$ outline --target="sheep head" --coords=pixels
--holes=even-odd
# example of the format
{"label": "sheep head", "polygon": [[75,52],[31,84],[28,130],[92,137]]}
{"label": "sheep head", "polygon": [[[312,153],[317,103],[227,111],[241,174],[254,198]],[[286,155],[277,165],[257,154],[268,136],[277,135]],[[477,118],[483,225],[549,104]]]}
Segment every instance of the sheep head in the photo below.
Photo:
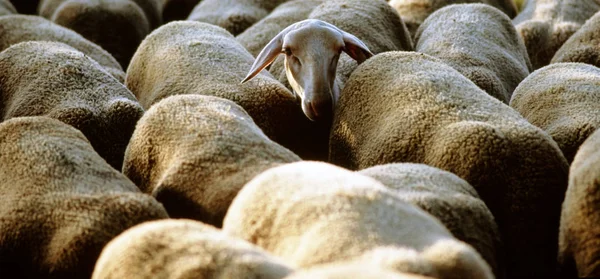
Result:
{"label": "sheep head", "polygon": [[323,21],[312,19],[308,19],[293,24],[284,29],[267,44],[258,55],[243,83],[251,79],[274,61],[279,54],[285,54],[285,66],[287,78],[294,91],[302,99],[302,109],[304,113],[310,120],[331,119],[333,111],[339,97],[340,88],[336,81],[336,71],[338,60],[342,51],[346,53],[360,64],[373,55],[365,44],[355,36],[346,32],[331,24]]}

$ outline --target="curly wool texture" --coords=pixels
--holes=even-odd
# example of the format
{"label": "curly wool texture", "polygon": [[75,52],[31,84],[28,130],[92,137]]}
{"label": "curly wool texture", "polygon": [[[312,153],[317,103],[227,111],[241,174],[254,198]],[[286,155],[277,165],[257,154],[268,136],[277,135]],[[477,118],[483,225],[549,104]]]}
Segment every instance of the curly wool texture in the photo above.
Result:
{"label": "curly wool texture", "polygon": [[193,21],[181,21],[169,23],[157,29],[144,40],[135,55],[127,72],[126,85],[135,94],[142,105],[146,108],[168,96],[186,94],[208,95],[220,97],[234,101],[246,111],[269,138],[304,158],[326,160],[327,154],[328,125],[311,122],[305,117],[295,96],[265,70],[249,82],[240,85],[254,61],[254,57],[225,30],[217,26]]}
{"label": "curly wool texture", "polygon": [[517,9],[512,0],[390,0],[389,5],[393,7],[401,16],[410,32],[414,37],[419,27],[425,20],[428,16],[437,10],[451,4],[472,3],[482,3],[490,5],[504,12],[508,17],[513,18],[517,13]]}
{"label": "curly wool texture", "polygon": [[0,187],[2,193],[0,197],[0,271],[18,278],[90,278],[96,261],[104,245],[123,231],[139,223],[168,217],[162,205],[151,197],[140,192],[134,184],[99,157],[81,132],[57,120],[45,117],[23,117],[4,121],[0,126]]}
{"label": "curly wool texture", "polygon": [[75,31],[87,39],[97,44],[113,55],[123,68],[127,68],[130,60],[140,43],[151,30],[152,26],[144,11],[135,1],[129,0],[42,0],[38,9],[40,15],[60,25]]}
{"label": "curly wool texture", "polygon": [[516,31],[509,17],[494,7],[484,4],[458,4],[444,7],[431,14],[421,25],[415,36],[416,46],[416,51],[436,57],[454,68],[482,89],[492,96],[507,104],[509,103],[513,91],[524,78],[528,76],[532,68],[525,45]]}
{"label": "curly wool texture", "polygon": [[161,220],[146,223],[136,226],[124,232],[106,245],[96,265],[92,279],[115,279],[128,278],[132,279],[159,278],[177,279],[181,278],[240,279],[280,279],[291,273],[291,269],[284,264],[278,259],[270,255],[263,250],[245,241],[227,236],[221,231],[203,223],[189,220]]}
{"label": "curly wool texture", "polygon": [[328,264],[330,265],[325,265],[298,271],[284,278],[287,279],[312,279],[316,278],[323,279],[344,279],[348,278],[371,279],[433,279],[432,277],[428,277],[417,275],[392,271],[384,269],[362,265],[350,264]]}
{"label": "curly wool texture", "polygon": [[51,42],[25,42],[14,45],[0,53],[0,115],[0,121],[22,116],[46,116],[60,120],[80,130],[88,139],[96,151],[114,168],[121,169],[124,153],[136,123],[143,113],[143,109],[129,90],[111,76],[97,63],[87,56],[73,48],[61,43]]}
{"label": "curly wool texture", "polygon": [[225,29],[235,36],[241,33],[249,27],[260,20],[265,17],[274,9],[279,5],[290,0],[202,0],[192,11],[187,19],[190,20],[208,23],[219,26]]}
{"label": "curly wool texture", "polygon": [[523,10],[513,19],[513,23],[525,43],[533,68],[538,69],[549,64],[551,60],[559,48],[591,17],[600,10],[600,2],[593,0],[528,0]]}
{"label": "curly wool texture", "polygon": [[255,57],[259,54],[262,49],[277,35],[285,28],[294,23],[307,19],[310,13],[313,9],[325,0],[292,0],[278,6],[273,11],[238,35],[236,36],[236,40],[242,45]]}
{"label": "curly wool texture", "polygon": [[15,44],[28,41],[47,41],[64,43],[82,52],[93,59],[105,68],[105,70],[121,82],[125,80],[125,73],[119,64],[110,54],[100,47],[84,38],[76,32],[56,24],[41,17],[24,15],[8,15],[0,18],[0,52]]}
{"label": "curly wool texture", "polygon": [[[223,229],[227,234],[250,241],[279,257],[292,266],[302,268],[331,263],[353,261],[355,265],[378,266],[398,271],[426,275],[441,279],[452,278],[493,278],[489,267],[473,248],[453,238],[449,231],[436,219],[422,210],[401,200],[391,191],[374,179],[326,163],[305,161],[293,163],[270,169],[257,176],[242,188],[234,200],[225,218]],[[378,251],[385,247],[383,254]]]}
{"label": "curly wool texture", "polygon": [[0,0],[0,16],[8,15],[17,13],[17,11],[14,6],[13,6],[9,0]]}
{"label": "curly wool texture", "polygon": [[580,63],[559,63],[546,66],[536,71],[526,78],[516,89],[510,104],[517,111],[532,124],[546,131],[557,143],[568,161],[572,161],[579,147],[600,125],[600,116],[598,112],[600,108],[600,93],[598,89],[600,85],[600,69],[591,65]]}
{"label": "curly wool texture", "polygon": [[354,71],[343,90],[335,112],[330,141],[330,162],[351,169],[361,169],[377,165],[398,162],[422,163],[454,173],[473,186],[494,215],[506,248],[508,276],[544,276],[553,272],[556,261],[556,243],[560,209],[567,183],[568,164],[557,145],[547,133],[529,123],[517,112],[483,91],[457,71],[438,60],[425,54],[406,52],[388,52],[374,56],[362,64]]}
{"label": "curly wool texture", "polygon": [[183,95],[169,97],[151,107],[140,120],[133,135],[125,156],[123,171],[144,192],[151,194],[164,204],[171,217],[195,219],[220,227],[231,202],[241,188],[256,175],[267,169],[282,164],[301,160],[296,155],[267,138],[242,108],[228,100],[211,96]]}
{"label": "curly wool texture", "polygon": [[567,268],[575,267],[579,278],[600,277],[600,235],[600,192],[599,188],[600,174],[600,132],[598,131],[592,134],[581,146],[570,168],[569,184],[563,206],[561,218],[559,238],[559,263]]}
{"label": "curly wool texture", "polygon": [[560,48],[555,54],[550,63],[559,63],[574,62],[585,63],[600,67],[600,13],[597,13],[586,21]]}
{"label": "curly wool texture", "polygon": [[399,163],[380,165],[362,170],[358,173],[374,178],[387,187],[401,199],[419,207],[438,219],[458,239],[472,246],[487,262],[494,272],[496,278],[504,278],[503,253],[498,229],[493,216],[485,204],[480,199],[475,189],[464,180],[449,172],[421,164]]}

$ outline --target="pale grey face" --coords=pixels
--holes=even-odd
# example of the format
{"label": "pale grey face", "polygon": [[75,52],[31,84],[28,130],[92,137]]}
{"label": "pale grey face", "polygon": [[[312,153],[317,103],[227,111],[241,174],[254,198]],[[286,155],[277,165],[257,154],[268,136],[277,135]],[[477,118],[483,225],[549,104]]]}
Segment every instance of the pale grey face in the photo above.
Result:
{"label": "pale grey face", "polygon": [[339,97],[339,85],[335,82],[337,64],[342,50],[360,64],[373,55],[365,44],[353,35],[344,31],[329,23],[314,19],[308,19],[293,24],[284,29],[268,43],[258,55],[249,72],[242,82],[243,83],[251,79],[273,62],[278,55],[285,54],[285,60],[286,76],[294,91],[302,99],[302,108],[306,116],[313,121],[320,120],[330,120],[333,115],[333,110]]}
{"label": "pale grey face", "polygon": [[295,93],[302,99],[302,108],[306,116],[313,121],[331,117],[336,101],[335,75],[338,61],[344,46],[342,34],[338,31],[325,26],[321,26],[316,23],[311,23],[289,32],[284,38],[282,51],[285,55],[285,65],[287,78]]}

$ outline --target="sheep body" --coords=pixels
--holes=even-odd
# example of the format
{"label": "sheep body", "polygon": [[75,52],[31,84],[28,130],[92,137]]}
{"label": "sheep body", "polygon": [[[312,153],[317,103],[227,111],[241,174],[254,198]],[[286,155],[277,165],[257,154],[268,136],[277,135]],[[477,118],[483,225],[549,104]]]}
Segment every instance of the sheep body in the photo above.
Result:
{"label": "sheep body", "polygon": [[477,250],[490,266],[498,278],[504,278],[503,254],[499,232],[493,216],[472,186],[452,173],[422,164],[398,163],[375,166],[361,170],[359,173],[373,178],[385,185],[402,200],[414,204],[440,220],[456,238],[467,243]]}
{"label": "sheep body", "polygon": [[429,55],[407,52],[387,52],[376,55],[359,66],[352,74],[341,94],[340,102],[334,114],[334,121],[330,138],[330,162],[351,169],[361,169],[377,165],[398,162],[422,163],[454,173],[471,184],[494,215],[506,248],[508,276],[521,276],[550,274],[555,266],[556,236],[560,212],[560,204],[563,198],[566,185],[568,164],[557,145],[547,133],[529,123],[513,109],[487,94],[457,71]]}
{"label": "sheep body", "polygon": [[600,13],[597,13],[589,19],[570,37],[565,42],[555,53],[550,63],[557,63],[576,62],[585,63],[600,67],[600,42],[598,41],[600,36]]}
{"label": "sheep body", "polygon": [[513,19],[513,23],[525,44],[534,70],[547,65],[558,50],[570,36],[574,34],[582,25],[600,9],[600,2],[593,0],[528,0],[525,5],[522,11]]}
{"label": "sheep body", "polygon": [[188,20],[199,21],[221,26],[235,36],[239,34],[256,22],[268,15],[270,11],[274,9],[279,5],[290,0],[203,0],[194,8],[188,18]]}
{"label": "sheep body", "polygon": [[230,237],[211,226],[191,220],[161,220],[141,224],[125,231],[106,245],[102,252],[96,265],[92,279],[127,278],[133,279],[138,278],[210,278],[214,279],[223,278],[248,278],[281,279],[291,272],[290,268],[286,266],[278,259],[269,255],[263,250],[245,241]]}
{"label": "sheep body", "polygon": [[419,27],[430,14],[448,5],[466,3],[482,3],[487,4],[499,9],[512,19],[517,14],[517,10],[515,5],[512,0],[390,0],[389,4],[400,14],[408,29],[412,35],[416,34]]}
{"label": "sheep body", "polygon": [[64,43],[84,53],[89,56],[104,67],[109,73],[121,82],[124,82],[125,74],[122,68],[116,60],[110,54],[100,47],[84,38],[76,32],[56,24],[41,17],[25,15],[11,15],[0,18],[0,52],[15,44],[28,41],[50,41]]}
{"label": "sheep body", "polygon": [[119,172],[108,165],[94,150],[83,134],[74,128],[57,120],[45,117],[22,117],[4,121],[0,125],[0,188],[0,268],[1,273],[21,278],[90,278],[97,258],[105,244],[126,229],[139,223],[168,217],[162,205],[152,198],[140,192],[135,185]]}
{"label": "sheep body", "polygon": [[112,54],[125,70],[131,58],[140,43],[150,31],[152,27],[147,16],[144,11],[135,1],[129,0],[43,0],[39,7],[39,14],[44,17],[60,25],[73,30],[89,40],[97,44]]}
{"label": "sheep body", "polygon": [[572,161],[579,147],[600,125],[600,117],[597,113],[600,108],[600,93],[597,88],[600,84],[600,69],[588,64],[578,63],[555,63],[539,69],[526,78],[516,89],[510,104],[517,111],[532,124],[546,131],[557,143],[568,161]]}
{"label": "sheep body", "polygon": [[234,200],[225,218],[223,228],[226,233],[252,242],[279,257],[294,267],[309,267],[324,264],[350,261],[368,266],[378,266],[401,272],[429,275],[438,278],[492,278],[489,267],[471,247],[455,239],[439,221],[420,209],[399,199],[376,180],[329,164],[318,162],[297,162],[273,168],[261,173],[243,187]]}
{"label": "sheep body", "polygon": [[[326,158],[328,126],[310,122],[303,114],[294,95],[266,71],[258,75],[250,82],[240,84],[255,58],[224,29],[210,24],[191,21],[180,21],[166,24],[153,32],[143,41],[133,58],[127,72],[126,85],[136,96],[144,108],[148,108],[153,104],[168,96],[186,94],[210,95],[225,98],[233,101],[242,107],[269,138],[289,149],[303,158],[316,158],[324,160]],[[288,131],[293,127],[293,132]]]}
{"label": "sheep body", "polygon": [[295,154],[268,139],[242,108],[231,101],[213,96],[189,95],[168,97],[151,107],[139,121],[128,147],[125,156],[123,171],[142,191],[154,195],[164,206],[171,217],[195,219],[216,226],[221,226],[222,220],[232,200],[243,185],[259,173],[269,168],[282,164],[301,160]]}
{"label": "sheep body", "polygon": [[131,92],[109,74],[96,62],[70,46],[55,42],[39,42],[34,41],[20,43],[12,46],[0,53],[0,115],[0,119],[4,120],[15,117],[43,115],[60,120],[82,131],[90,141],[95,150],[114,168],[121,169],[124,152],[137,121],[143,115],[143,110]]}
{"label": "sheep body", "polygon": [[598,167],[600,163],[600,132],[596,131],[581,145],[570,168],[569,183],[562,209],[559,239],[559,262],[567,273],[570,268],[575,267],[579,278],[600,277],[600,262],[598,258],[600,254],[600,205],[600,192],[598,186],[600,174]]}
{"label": "sheep body", "polygon": [[432,13],[420,26],[415,36],[416,45],[415,50],[438,58],[458,71],[492,96],[505,103],[509,103],[512,93],[517,86],[529,73],[532,68],[526,48],[508,16],[492,6],[484,4],[457,4],[444,7]]}

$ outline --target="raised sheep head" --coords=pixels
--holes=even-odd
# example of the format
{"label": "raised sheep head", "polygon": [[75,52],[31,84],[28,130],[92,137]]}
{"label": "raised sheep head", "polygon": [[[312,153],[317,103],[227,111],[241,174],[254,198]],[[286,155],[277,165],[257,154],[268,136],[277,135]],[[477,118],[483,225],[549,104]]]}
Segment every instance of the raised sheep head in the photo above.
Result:
{"label": "raised sheep head", "polygon": [[338,61],[342,50],[359,63],[374,55],[363,42],[353,35],[348,33],[329,23],[320,20],[308,19],[293,24],[284,29],[267,44],[260,52],[246,77],[242,82],[243,83],[251,79],[274,61],[279,54],[285,54],[285,66],[287,78],[294,91],[302,99],[302,109],[305,115],[311,120],[330,119],[339,96],[340,88],[336,81],[336,70]]}

